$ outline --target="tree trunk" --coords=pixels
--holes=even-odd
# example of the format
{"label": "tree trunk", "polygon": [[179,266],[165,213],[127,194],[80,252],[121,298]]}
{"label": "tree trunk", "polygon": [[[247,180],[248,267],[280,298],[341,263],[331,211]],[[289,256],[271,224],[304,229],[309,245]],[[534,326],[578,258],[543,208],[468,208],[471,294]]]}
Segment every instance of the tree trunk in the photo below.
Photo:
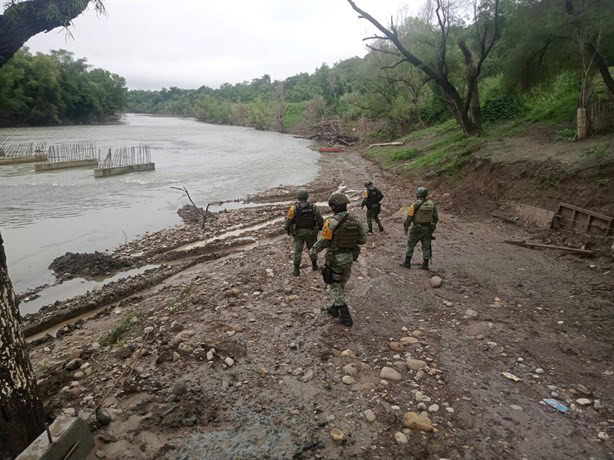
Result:
{"label": "tree trunk", "polygon": [[37,397],[36,381],[27,352],[26,345],[19,320],[19,312],[13,288],[9,277],[2,238],[0,233],[0,460],[11,459],[17,456],[35,439],[43,432],[45,419],[42,401]]}
{"label": "tree trunk", "polygon": [[19,2],[8,7],[0,18],[0,68],[33,36],[41,32],[47,32],[58,27],[64,27],[70,25],[70,21],[83,12],[87,7],[91,0],[84,1],[64,0],[30,0],[26,2]]}
{"label": "tree trunk", "polygon": [[593,45],[591,42],[588,42],[586,46],[589,56],[594,56],[594,62],[602,76],[604,82],[612,96],[614,96],[614,80],[611,74],[610,74],[608,66],[599,52]]}
{"label": "tree trunk", "polygon": [[468,113],[474,128],[477,132],[478,136],[481,131],[482,123],[482,118],[478,80],[479,76],[473,55],[471,51],[463,40],[459,40],[459,46],[463,54],[466,68],[467,92],[467,96],[466,103],[464,107],[465,113]]}

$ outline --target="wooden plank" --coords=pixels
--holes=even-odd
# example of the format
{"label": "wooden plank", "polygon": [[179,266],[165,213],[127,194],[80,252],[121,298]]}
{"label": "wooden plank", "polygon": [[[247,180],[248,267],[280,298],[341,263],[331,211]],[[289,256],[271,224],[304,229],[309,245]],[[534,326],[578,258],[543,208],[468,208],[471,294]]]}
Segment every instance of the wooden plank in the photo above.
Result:
{"label": "wooden plank", "polygon": [[396,141],[394,142],[377,143],[371,144],[370,143],[369,148],[373,147],[392,146],[403,146],[404,144],[405,143],[398,141]]}
{"label": "wooden plank", "polygon": [[535,243],[528,243],[524,241],[504,240],[504,242],[510,244],[529,248],[534,249],[548,249],[559,250],[572,253],[593,256],[594,254],[592,251],[561,246],[548,245]]}

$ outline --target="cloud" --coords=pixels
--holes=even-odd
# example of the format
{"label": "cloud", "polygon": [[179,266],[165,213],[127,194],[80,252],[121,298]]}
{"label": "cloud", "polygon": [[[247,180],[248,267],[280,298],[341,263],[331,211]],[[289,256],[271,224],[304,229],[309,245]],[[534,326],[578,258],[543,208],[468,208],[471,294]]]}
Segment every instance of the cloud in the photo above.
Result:
{"label": "cloud", "polygon": [[[366,54],[362,39],[372,28],[365,20],[360,20],[345,0],[105,0],[108,16],[98,17],[92,9],[76,19],[71,30],[74,40],[67,39],[65,31],[54,31],[34,37],[26,44],[34,51],[46,52],[52,49],[64,48],[88,59],[88,63],[125,76],[129,88],[154,89],[173,86],[195,88],[205,85],[216,87],[225,82],[234,83],[253,79],[267,73],[275,79],[282,79],[300,72],[311,72],[325,62],[331,65],[340,60]],[[415,0],[407,5],[394,0],[358,0],[359,6],[384,21],[403,7],[414,13],[422,0]]]}

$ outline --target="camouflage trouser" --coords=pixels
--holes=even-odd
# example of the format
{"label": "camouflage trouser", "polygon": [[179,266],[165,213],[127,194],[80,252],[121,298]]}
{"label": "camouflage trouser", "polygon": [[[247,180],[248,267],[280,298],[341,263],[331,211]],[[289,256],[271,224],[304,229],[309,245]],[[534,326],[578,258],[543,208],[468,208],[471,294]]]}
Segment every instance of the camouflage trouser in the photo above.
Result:
{"label": "camouflage trouser", "polygon": [[[302,257],[303,248],[305,243],[309,251],[315,243],[317,239],[317,233],[300,233],[294,236],[294,266],[300,266]],[[310,256],[312,261],[313,262],[317,262],[317,255],[315,258]]]}
{"label": "camouflage trouser", "polygon": [[333,272],[333,277],[334,283],[330,285],[331,295],[334,305],[338,306],[346,304],[345,300],[344,291],[346,285],[350,278],[352,269],[353,257],[352,253],[343,253],[333,254],[329,251],[326,255],[326,264],[330,267]]}
{"label": "camouflage trouser", "polygon": [[375,205],[371,208],[367,207],[367,222],[369,231],[372,231],[372,222],[373,220],[377,223],[379,228],[383,228],[381,222],[379,218],[379,215],[381,208],[379,204]]}
{"label": "camouflage trouser", "polygon": [[414,224],[411,229],[409,234],[406,252],[406,258],[412,258],[414,250],[418,242],[421,242],[422,250],[424,259],[431,259],[432,255],[431,250],[431,246],[432,230],[430,225],[424,225]]}

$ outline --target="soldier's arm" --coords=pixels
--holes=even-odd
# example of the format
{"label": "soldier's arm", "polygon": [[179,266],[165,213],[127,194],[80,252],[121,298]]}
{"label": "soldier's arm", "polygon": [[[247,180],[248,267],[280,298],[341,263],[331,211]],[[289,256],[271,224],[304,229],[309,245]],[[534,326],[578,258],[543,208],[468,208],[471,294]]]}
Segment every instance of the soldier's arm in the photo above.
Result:
{"label": "soldier's arm", "polygon": [[323,218],[321,212],[317,206],[315,204],[313,207],[314,209],[314,213],[317,225],[320,230],[323,228]]}
{"label": "soldier's arm", "polygon": [[362,224],[357,218],[356,220],[359,226],[360,234],[359,240],[357,244],[362,245],[366,243],[368,239],[368,235],[366,231],[364,226]]}
{"label": "soldier's arm", "polygon": [[437,207],[434,204],[433,211],[433,215],[432,220],[434,225],[436,226],[439,220]]}
{"label": "soldier's arm", "polygon": [[361,203],[361,208],[362,208],[367,204],[368,192],[369,191],[365,191],[363,194],[363,199]]}
{"label": "soldier's arm", "polygon": [[336,222],[332,219],[327,219],[324,223],[323,228],[321,233],[321,237],[313,246],[310,252],[312,254],[317,254],[326,248],[330,247],[332,240],[334,227],[336,226]]}
{"label": "soldier's arm", "polygon": [[384,198],[384,194],[382,193],[380,189],[377,189],[378,195],[379,195],[379,199],[380,201]]}
{"label": "soldier's arm", "polygon": [[408,214],[404,223],[404,230],[407,232],[410,226],[413,221],[414,215],[414,203],[412,203],[409,209]]}
{"label": "soldier's arm", "polygon": [[290,230],[290,228],[294,221],[295,213],[295,207],[293,204],[289,209],[287,215],[285,219],[284,230],[288,233]]}

